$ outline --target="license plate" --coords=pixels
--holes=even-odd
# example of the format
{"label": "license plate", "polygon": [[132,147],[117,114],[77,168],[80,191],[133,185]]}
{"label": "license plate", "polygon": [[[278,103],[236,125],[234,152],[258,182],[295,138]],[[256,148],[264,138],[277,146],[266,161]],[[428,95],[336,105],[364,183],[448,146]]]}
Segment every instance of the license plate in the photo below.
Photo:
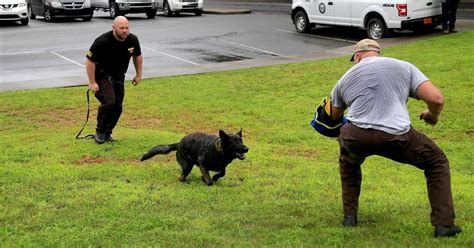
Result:
{"label": "license plate", "polygon": [[432,24],[433,22],[432,18],[430,16],[429,18],[425,18],[423,19],[423,23],[426,25]]}

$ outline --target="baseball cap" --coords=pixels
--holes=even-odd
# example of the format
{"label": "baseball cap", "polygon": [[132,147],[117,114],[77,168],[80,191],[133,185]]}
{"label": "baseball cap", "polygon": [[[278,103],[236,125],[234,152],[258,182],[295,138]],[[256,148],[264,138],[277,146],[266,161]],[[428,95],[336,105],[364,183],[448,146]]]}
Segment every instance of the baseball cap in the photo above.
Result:
{"label": "baseball cap", "polygon": [[354,61],[354,54],[358,52],[367,51],[371,51],[380,52],[381,47],[380,46],[375,40],[368,39],[364,39],[360,41],[355,45],[353,55],[350,60],[350,61]]}

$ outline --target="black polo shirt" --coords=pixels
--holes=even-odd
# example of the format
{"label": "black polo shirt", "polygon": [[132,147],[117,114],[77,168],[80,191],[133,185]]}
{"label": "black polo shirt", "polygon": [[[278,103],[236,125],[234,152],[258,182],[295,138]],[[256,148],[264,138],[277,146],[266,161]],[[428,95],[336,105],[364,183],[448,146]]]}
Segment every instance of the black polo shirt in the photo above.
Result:
{"label": "black polo shirt", "polygon": [[[90,48],[86,56],[90,60],[96,64],[96,77],[107,76],[111,76],[118,79],[123,78],[128,68],[131,56],[137,56],[141,55],[141,50],[138,39],[135,35],[131,34],[123,41],[118,40],[113,36],[113,31],[110,31],[103,34],[96,39]],[[96,78],[96,80],[100,80],[100,78]]]}

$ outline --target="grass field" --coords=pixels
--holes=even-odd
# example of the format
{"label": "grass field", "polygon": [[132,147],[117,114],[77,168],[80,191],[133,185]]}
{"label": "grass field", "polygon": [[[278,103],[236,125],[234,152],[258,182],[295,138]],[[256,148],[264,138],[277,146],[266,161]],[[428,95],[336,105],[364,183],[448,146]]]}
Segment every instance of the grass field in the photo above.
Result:
{"label": "grass field", "polygon": [[[348,229],[341,226],[342,213],[337,141],[317,135],[309,125],[315,106],[328,94],[337,80],[351,65],[345,58],[195,75],[148,79],[135,88],[127,83],[124,113],[113,135],[119,142],[98,146],[91,141],[74,139],[85,118],[85,87],[36,90],[0,93],[0,239],[2,247],[35,246],[107,246],[220,247],[224,246],[251,247],[258,246],[295,247],[334,246],[355,247],[474,247],[474,150],[473,146],[474,124],[474,31],[425,40],[407,45],[383,49],[384,55],[410,61],[420,68],[445,94],[446,104],[440,123],[432,128],[416,118],[426,108],[422,102],[413,100],[409,102],[413,126],[435,140],[451,161],[452,186],[458,224],[463,227],[464,232],[456,238],[435,239],[429,219],[430,210],[423,171],[379,157],[370,157],[363,165],[364,181],[360,200],[359,227]],[[200,172],[196,167],[189,177],[190,184],[179,183],[178,179],[180,172],[173,155],[162,156],[140,163],[138,158],[155,144],[176,142],[184,135],[194,131],[200,131],[217,134],[219,129],[236,132],[243,127],[244,142],[251,148],[246,160],[233,162],[227,170],[227,175],[212,187],[205,186],[200,179]],[[92,116],[85,133],[93,133],[98,102],[92,99]]]}

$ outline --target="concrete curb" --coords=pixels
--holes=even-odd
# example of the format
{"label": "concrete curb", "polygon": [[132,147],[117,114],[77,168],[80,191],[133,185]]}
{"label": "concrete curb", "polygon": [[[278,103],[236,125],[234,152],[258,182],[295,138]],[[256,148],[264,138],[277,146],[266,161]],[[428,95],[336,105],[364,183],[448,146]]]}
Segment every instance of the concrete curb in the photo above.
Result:
{"label": "concrete curb", "polygon": [[252,10],[248,9],[223,9],[211,8],[209,9],[204,9],[203,13],[206,14],[224,15],[241,14],[250,14]]}

